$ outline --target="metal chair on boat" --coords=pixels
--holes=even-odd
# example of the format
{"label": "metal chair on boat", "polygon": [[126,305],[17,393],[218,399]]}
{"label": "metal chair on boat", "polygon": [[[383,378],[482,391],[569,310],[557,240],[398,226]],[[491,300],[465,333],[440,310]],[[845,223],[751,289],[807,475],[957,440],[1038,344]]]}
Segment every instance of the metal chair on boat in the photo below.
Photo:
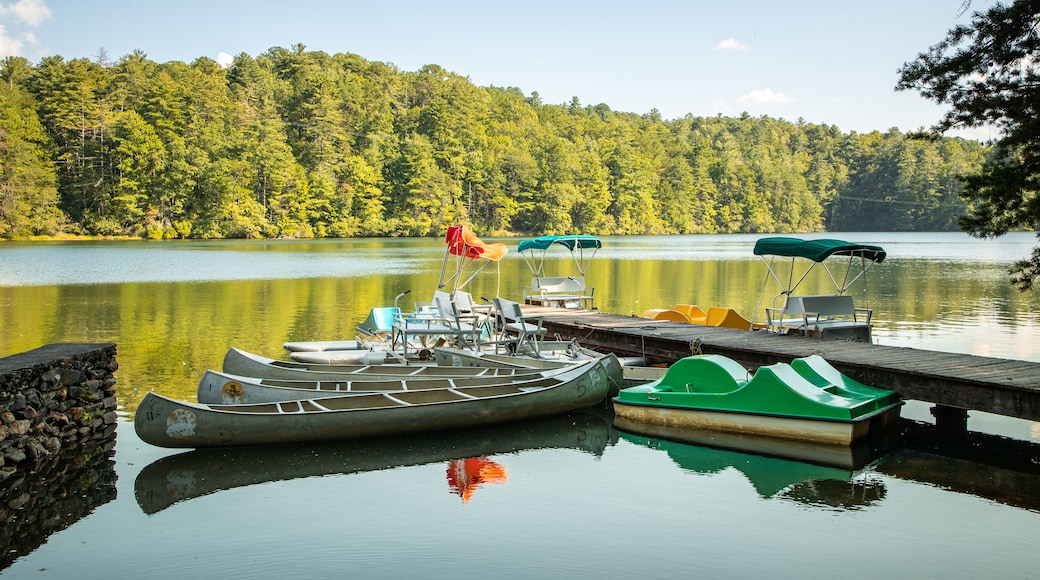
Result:
{"label": "metal chair on boat", "polygon": [[539,339],[547,334],[547,329],[542,327],[543,317],[539,316],[525,316],[519,304],[513,301],[496,297],[493,301],[497,320],[498,338],[496,345],[503,343],[515,343],[515,349],[518,353],[524,346],[530,346],[537,356],[539,353]]}

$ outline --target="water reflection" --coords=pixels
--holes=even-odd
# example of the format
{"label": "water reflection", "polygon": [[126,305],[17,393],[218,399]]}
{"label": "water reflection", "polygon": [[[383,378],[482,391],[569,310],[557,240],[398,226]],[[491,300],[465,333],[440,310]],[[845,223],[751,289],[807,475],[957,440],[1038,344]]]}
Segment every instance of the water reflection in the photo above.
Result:
{"label": "water reflection", "polygon": [[766,456],[831,467],[849,471],[860,469],[881,455],[886,444],[885,439],[891,432],[872,437],[870,441],[864,440],[848,446],[819,444],[812,442],[719,431],[685,428],[675,428],[665,425],[639,422],[615,415],[614,425],[623,431],[699,446],[762,456]]}
{"label": "water reflection", "polygon": [[474,492],[485,485],[494,484],[504,484],[507,480],[507,470],[505,466],[492,460],[486,456],[452,460],[448,466],[446,474],[451,492],[461,497],[464,504],[469,502]]}
{"label": "water reflection", "polygon": [[780,458],[689,444],[625,433],[619,436],[624,440],[666,453],[679,468],[694,474],[713,475],[728,469],[734,469],[742,473],[763,499],[776,498],[795,501],[814,507],[824,506],[843,509],[857,509],[872,505],[884,498],[884,483],[876,479],[866,483],[863,476],[852,469],[807,463]]}
{"label": "water reflection", "polygon": [[904,420],[900,422],[899,448],[881,458],[873,468],[877,472],[906,480],[929,484],[949,490],[988,499],[1003,504],[1040,512],[1040,445],[1016,439],[972,431],[956,434],[936,429],[933,425]]}
{"label": "water reflection", "polygon": [[29,467],[9,468],[2,470],[4,478],[0,483],[0,570],[5,569],[22,556],[32,552],[45,543],[50,535],[65,529],[89,515],[98,507],[116,498],[116,478],[114,455],[116,426],[112,425],[97,438],[61,451]]}
{"label": "water reflection", "polygon": [[[730,468],[741,471],[762,498],[792,501],[813,508],[843,511],[860,509],[878,504],[886,497],[885,476],[922,483],[1024,509],[1040,512],[1040,446],[1026,441],[978,432],[953,434],[926,423],[901,419],[894,428],[878,437],[872,437],[868,444],[847,449],[837,446],[810,445],[737,435],[685,430],[680,432],[658,431],[650,437],[621,432],[621,439],[666,453],[678,467],[690,473],[712,476]],[[629,428],[623,420],[615,419],[618,428]]]}
{"label": "water reflection", "polygon": [[[553,448],[577,449],[597,456],[617,440],[604,411],[594,409],[535,420],[474,429],[314,445],[310,444],[226,449],[201,449],[165,457],[143,468],[135,482],[135,495],[140,508],[147,514],[154,514],[178,502],[238,487],[296,478],[358,473],[434,463],[464,461],[464,470],[458,478],[460,494],[466,502],[476,487],[467,490],[463,485],[474,475],[473,485],[479,486],[481,475],[489,482],[498,478],[505,479],[505,468],[498,475],[491,465],[482,474],[478,460],[466,466],[467,458],[480,458],[525,450]],[[449,484],[454,486],[449,466]]]}
{"label": "water reflection", "polygon": [[804,481],[796,484],[780,492],[776,497],[819,509],[839,511],[852,511],[875,505],[886,497],[886,488],[882,479],[873,473],[861,473],[847,481],[831,479]]}

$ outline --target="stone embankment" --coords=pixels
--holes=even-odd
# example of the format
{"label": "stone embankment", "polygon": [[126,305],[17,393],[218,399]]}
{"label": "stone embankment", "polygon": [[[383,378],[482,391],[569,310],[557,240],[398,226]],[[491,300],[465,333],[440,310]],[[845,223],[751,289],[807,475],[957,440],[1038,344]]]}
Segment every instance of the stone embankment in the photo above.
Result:
{"label": "stone embankment", "polygon": [[108,439],[115,431],[117,419],[116,381],[114,373],[117,368],[116,345],[112,343],[94,344],[63,343],[48,345],[23,353],[0,359],[0,482],[52,456],[85,445],[91,441]]}

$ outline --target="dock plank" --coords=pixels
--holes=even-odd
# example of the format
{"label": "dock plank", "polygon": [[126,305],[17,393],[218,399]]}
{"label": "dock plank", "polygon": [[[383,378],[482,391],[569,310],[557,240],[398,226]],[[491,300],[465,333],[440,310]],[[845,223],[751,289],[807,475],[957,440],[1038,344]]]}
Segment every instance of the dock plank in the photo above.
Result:
{"label": "dock plank", "polygon": [[581,311],[524,306],[525,313],[542,317],[550,336],[557,335],[566,340],[575,339],[589,348],[630,356],[645,356],[668,364],[696,352],[720,354],[734,359],[751,368],[815,354],[820,355],[843,373],[863,383],[896,391],[903,397],[962,409],[982,411],[1040,422],[1040,363],[911,348],[842,341],[825,341],[797,336],[782,336],[764,331],[746,331],[640,318],[593,311]]}

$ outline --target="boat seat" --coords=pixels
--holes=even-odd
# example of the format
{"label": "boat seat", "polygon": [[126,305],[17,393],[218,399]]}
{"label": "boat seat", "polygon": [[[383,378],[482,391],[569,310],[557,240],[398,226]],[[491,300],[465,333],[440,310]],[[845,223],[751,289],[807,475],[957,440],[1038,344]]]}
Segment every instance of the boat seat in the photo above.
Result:
{"label": "boat seat", "polygon": [[740,388],[747,383],[750,377],[748,370],[732,359],[719,355],[696,355],[681,359],[673,364],[659,381],[659,387],[667,386],[674,392],[728,393]]}
{"label": "boat seat", "polygon": [[546,335],[548,330],[542,327],[543,317],[539,316],[525,316],[519,304],[513,301],[497,297],[493,300],[497,321],[499,342],[515,342],[517,352],[527,343],[532,347],[536,355],[539,354],[539,348],[538,339]]}
{"label": "boat seat", "polygon": [[474,314],[489,315],[493,309],[492,304],[479,304],[474,301],[472,295],[468,292],[457,290],[454,295],[456,302],[460,311],[465,314]]}
{"label": "boat seat", "polygon": [[703,325],[707,324],[707,313],[697,305],[683,304],[676,304],[674,307],[675,310],[686,315],[690,323]]}
{"label": "boat seat", "polygon": [[651,309],[643,312],[639,317],[659,320],[663,320],[689,323],[690,319],[684,314],[676,310],[668,309]]}
{"label": "boat seat", "polygon": [[480,345],[482,337],[487,331],[487,316],[479,312],[465,313],[460,310],[453,296],[447,292],[435,291],[431,307],[425,307],[414,313],[404,314],[397,312],[393,325],[393,335],[391,344],[394,349],[400,341],[407,356],[411,338],[419,338],[419,349],[426,349],[432,337],[437,336],[451,341],[460,348],[478,349]]}
{"label": "boat seat", "polygon": [[526,304],[577,309],[593,309],[594,288],[587,287],[583,277],[554,277],[534,276],[529,287],[523,287],[524,300]]}
{"label": "boat seat", "polygon": [[387,334],[391,332],[395,318],[400,312],[399,307],[376,307],[371,309],[368,318],[358,326],[358,330],[366,334],[372,335],[381,334]]}
{"label": "boat seat", "polygon": [[732,308],[716,307],[710,307],[707,313],[705,324],[709,326],[732,328],[743,330],[751,330],[762,325],[755,325],[749,320],[745,318]]}
{"label": "boat seat", "polygon": [[870,341],[870,326],[873,309],[856,307],[853,298],[848,295],[831,294],[824,295],[787,296],[783,308],[766,308],[767,328],[777,332],[798,331],[804,335],[824,338],[828,335],[843,339],[857,338],[863,340]]}

